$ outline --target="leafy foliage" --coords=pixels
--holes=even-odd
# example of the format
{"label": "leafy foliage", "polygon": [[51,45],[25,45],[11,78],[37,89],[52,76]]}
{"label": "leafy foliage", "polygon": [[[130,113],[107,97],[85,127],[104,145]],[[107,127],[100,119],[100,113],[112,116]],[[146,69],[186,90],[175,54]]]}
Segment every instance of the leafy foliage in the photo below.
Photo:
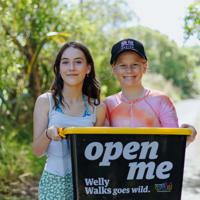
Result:
{"label": "leafy foliage", "polygon": [[200,1],[198,0],[197,0],[188,7],[188,12],[186,16],[185,17],[185,26],[184,26],[186,38],[187,40],[190,36],[195,35],[196,35],[199,40],[200,40]]}

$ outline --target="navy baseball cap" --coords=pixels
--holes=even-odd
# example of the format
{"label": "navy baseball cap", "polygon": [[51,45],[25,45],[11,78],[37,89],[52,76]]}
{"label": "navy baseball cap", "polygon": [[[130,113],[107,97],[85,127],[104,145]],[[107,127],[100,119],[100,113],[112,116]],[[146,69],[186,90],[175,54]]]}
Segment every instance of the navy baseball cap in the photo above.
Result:
{"label": "navy baseball cap", "polygon": [[129,51],[133,51],[142,57],[147,60],[147,59],[143,44],[140,42],[136,40],[132,39],[124,39],[120,41],[113,45],[111,52],[111,55],[110,64],[113,64],[116,60],[120,53],[121,54],[122,52]]}

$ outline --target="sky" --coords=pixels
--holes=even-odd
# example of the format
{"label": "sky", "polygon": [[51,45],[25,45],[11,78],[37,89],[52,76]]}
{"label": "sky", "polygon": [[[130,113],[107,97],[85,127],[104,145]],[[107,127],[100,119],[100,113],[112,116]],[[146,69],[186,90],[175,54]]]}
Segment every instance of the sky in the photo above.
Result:
{"label": "sky", "polygon": [[176,43],[180,46],[189,46],[197,44],[200,45],[200,41],[193,37],[188,41],[184,44],[184,32],[183,28],[184,24],[184,17],[186,14],[187,8],[189,4],[193,2],[193,0],[127,0],[129,6],[133,9],[139,19],[140,20],[136,23],[141,25],[146,26],[152,29],[158,30],[160,33],[168,35],[169,38],[176,41]]}

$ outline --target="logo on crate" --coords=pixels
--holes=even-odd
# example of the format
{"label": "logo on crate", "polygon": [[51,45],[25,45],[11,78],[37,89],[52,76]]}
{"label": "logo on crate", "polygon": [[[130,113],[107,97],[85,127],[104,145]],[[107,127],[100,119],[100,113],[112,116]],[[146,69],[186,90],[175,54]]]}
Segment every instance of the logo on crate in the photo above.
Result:
{"label": "logo on crate", "polygon": [[167,183],[155,184],[155,188],[157,192],[171,192],[173,187],[173,186],[172,182],[169,183],[165,182]]}

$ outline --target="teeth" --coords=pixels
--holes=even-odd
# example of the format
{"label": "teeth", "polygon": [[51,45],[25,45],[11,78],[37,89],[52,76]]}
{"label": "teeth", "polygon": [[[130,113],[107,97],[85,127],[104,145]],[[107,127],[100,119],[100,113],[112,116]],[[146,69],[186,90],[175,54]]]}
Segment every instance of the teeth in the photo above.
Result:
{"label": "teeth", "polygon": [[67,76],[77,76],[77,74],[70,74]]}
{"label": "teeth", "polygon": [[123,78],[128,78],[131,79],[136,77],[134,76],[126,76]]}

